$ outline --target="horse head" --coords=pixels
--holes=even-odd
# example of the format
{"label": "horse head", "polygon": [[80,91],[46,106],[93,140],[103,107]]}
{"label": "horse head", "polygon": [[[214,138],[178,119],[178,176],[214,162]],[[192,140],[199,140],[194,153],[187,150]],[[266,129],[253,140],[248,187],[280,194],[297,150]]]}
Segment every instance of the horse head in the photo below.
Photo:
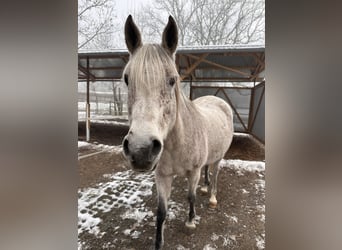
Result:
{"label": "horse head", "polygon": [[133,169],[139,171],[145,171],[154,170],[163,152],[164,142],[175,123],[177,118],[177,104],[176,91],[178,91],[179,77],[175,63],[175,53],[178,41],[178,35],[177,26],[171,15],[163,32],[161,44],[143,44],[140,32],[130,15],[125,22],[125,41],[130,54],[130,59],[123,72],[123,78],[128,88],[128,114],[130,126],[128,134],[124,138],[123,143],[124,155]]}

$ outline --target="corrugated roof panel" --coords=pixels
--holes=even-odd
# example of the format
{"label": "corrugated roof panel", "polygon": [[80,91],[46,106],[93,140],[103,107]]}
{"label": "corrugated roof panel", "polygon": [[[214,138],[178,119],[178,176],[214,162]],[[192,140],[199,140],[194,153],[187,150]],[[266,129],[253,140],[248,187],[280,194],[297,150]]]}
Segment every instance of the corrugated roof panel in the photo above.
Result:
{"label": "corrugated roof panel", "polygon": [[[225,51],[228,52],[236,52],[240,51],[249,52],[264,52],[265,48],[265,45],[261,44],[236,44],[234,45],[210,45],[188,46],[179,46],[177,49],[177,53],[189,53],[220,52]],[[129,51],[125,48],[121,49],[98,50],[79,50],[79,55],[82,56],[97,56],[106,54],[107,55],[113,54],[122,55],[127,55]]]}

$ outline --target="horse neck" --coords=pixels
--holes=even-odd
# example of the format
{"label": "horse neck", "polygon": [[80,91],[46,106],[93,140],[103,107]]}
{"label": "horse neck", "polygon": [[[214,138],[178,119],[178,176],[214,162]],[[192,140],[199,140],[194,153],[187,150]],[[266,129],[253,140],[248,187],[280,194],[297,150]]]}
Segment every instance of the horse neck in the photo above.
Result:
{"label": "horse neck", "polygon": [[196,127],[196,122],[199,118],[199,115],[197,110],[195,106],[191,100],[185,96],[183,92],[178,85],[176,90],[177,108],[177,117],[173,132],[182,134],[186,132],[188,130],[192,131],[195,125]]}

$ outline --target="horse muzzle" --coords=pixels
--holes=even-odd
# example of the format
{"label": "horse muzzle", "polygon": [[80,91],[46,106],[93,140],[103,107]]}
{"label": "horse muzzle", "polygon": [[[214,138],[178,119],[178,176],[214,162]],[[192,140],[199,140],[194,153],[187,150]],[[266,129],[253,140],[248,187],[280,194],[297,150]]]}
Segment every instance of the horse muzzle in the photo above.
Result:
{"label": "horse muzzle", "polygon": [[159,140],[154,138],[146,140],[137,140],[133,137],[128,135],[124,138],[123,143],[123,152],[125,157],[128,161],[133,170],[140,172],[144,172],[154,170],[160,157],[162,149],[162,144]]}

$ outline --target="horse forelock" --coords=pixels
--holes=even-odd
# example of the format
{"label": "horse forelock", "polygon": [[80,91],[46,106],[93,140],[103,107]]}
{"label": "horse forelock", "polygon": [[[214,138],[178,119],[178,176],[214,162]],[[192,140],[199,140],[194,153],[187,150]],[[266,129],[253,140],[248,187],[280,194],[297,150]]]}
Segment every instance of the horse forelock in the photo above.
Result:
{"label": "horse forelock", "polygon": [[142,46],[131,56],[129,64],[129,70],[128,75],[132,90],[136,93],[147,93],[150,95],[160,95],[160,90],[164,90],[167,86],[166,82],[168,77],[173,77],[178,76],[176,66],[174,61],[165,50],[162,46],[155,44],[147,44]]}

